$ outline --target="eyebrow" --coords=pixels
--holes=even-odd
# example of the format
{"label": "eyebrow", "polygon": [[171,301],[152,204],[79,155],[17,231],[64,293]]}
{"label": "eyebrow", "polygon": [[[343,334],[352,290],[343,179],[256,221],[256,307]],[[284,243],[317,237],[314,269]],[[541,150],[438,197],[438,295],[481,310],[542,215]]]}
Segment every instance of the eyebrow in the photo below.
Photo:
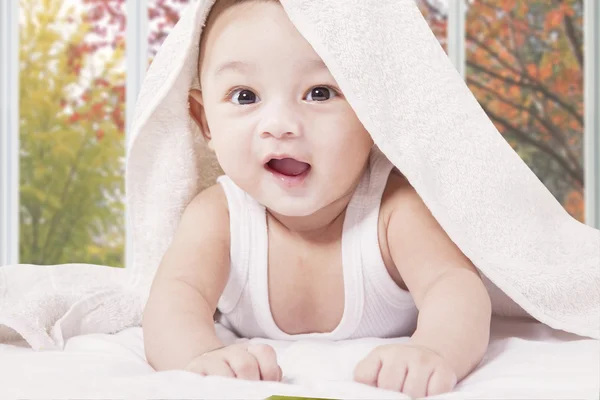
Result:
{"label": "eyebrow", "polygon": [[[228,61],[222,64],[217,68],[215,69],[214,76],[216,77],[227,72],[233,72],[246,73],[256,69],[256,65],[254,64],[236,60]],[[328,69],[325,63],[320,59],[312,59],[303,64],[300,68],[304,73],[311,70]]]}

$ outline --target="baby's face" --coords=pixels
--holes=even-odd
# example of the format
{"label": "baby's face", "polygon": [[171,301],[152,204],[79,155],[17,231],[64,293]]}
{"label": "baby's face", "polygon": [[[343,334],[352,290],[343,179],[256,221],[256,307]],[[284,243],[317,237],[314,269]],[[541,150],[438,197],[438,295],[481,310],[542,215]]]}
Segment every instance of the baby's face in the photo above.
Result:
{"label": "baby's face", "polygon": [[356,185],[365,166],[373,143],[369,135],[342,94],[336,82],[315,51],[290,22],[282,7],[277,3],[250,2],[230,8],[216,19],[204,40],[200,70],[203,111],[207,127],[204,133],[210,137],[210,143],[224,172],[239,186],[266,207],[280,214],[290,216],[304,216],[312,214],[350,193]]}

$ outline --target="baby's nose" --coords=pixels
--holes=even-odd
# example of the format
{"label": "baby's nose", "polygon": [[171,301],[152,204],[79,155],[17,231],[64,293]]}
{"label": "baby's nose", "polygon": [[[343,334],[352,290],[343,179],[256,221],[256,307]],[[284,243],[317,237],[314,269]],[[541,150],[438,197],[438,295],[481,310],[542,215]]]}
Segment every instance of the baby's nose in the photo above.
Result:
{"label": "baby's nose", "polygon": [[258,128],[262,138],[271,137],[279,139],[284,139],[298,137],[302,135],[302,125],[300,119],[300,117],[293,107],[280,105],[279,107],[268,109],[268,115],[265,115]]}
{"label": "baby's nose", "polygon": [[264,137],[270,136],[279,139],[283,139],[287,137],[291,138],[296,136],[298,135],[291,131],[277,130],[279,131],[263,132],[262,135]]}

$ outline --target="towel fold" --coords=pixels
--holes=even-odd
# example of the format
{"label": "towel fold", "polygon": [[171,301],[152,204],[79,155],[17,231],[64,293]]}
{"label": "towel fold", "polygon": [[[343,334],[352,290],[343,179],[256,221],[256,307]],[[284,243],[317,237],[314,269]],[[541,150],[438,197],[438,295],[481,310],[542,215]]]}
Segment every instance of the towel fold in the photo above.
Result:
{"label": "towel fold", "polygon": [[85,264],[70,264],[47,266],[22,264],[0,267],[0,343],[9,343],[23,339],[35,350],[53,350],[62,349],[67,338],[88,333],[115,333],[129,327],[140,325],[143,306],[143,299],[136,288],[130,284],[130,273],[126,270],[104,266]]}

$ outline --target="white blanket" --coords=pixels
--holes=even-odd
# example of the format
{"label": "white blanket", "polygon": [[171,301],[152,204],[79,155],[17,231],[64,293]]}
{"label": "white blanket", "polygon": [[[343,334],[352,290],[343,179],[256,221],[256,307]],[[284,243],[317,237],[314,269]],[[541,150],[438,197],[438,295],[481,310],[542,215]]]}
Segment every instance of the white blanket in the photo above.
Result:
{"label": "white blanket", "polygon": [[[291,343],[262,340],[276,348],[284,374],[284,383],[249,382],[210,377],[205,378],[181,371],[155,373],[145,361],[141,328],[129,328],[115,335],[95,334],[82,335],[68,340],[63,351],[35,352],[26,347],[0,345],[0,396],[1,400],[26,399],[263,399],[274,394],[309,396],[336,399],[407,399],[405,395],[364,386],[351,382],[352,370],[357,361],[375,346],[394,340],[367,339],[335,343],[302,341]],[[487,355],[477,370],[458,385],[454,393],[429,398],[461,399],[597,399],[600,388],[599,342],[552,330],[539,323],[525,321],[496,319],[493,323],[494,333]]]}
{"label": "white blanket", "polygon": [[[435,38],[413,0],[281,0],[282,5],[295,26],[326,63],[355,112],[382,151],[410,181],[445,231],[483,274],[491,294],[495,314],[518,315],[523,310],[550,327],[598,339],[600,333],[600,231],[573,220],[512,149],[484,113]],[[196,84],[199,36],[214,0],[196,0],[183,12],[183,16],[164,43],[148,71],[137,103],[127,164],[127,203],[132,229],[134,262],[124,271],[101,266],[65,265],[50,267],[15,265],[0,268],[0,344],[22,336],[33,349],[62,349],[67,339],[90,333],[113,333],[138,325],[154,274],[179,222],[182,212],[201,186],[199,168],[206,155],[188,116],[187,91]]]}

